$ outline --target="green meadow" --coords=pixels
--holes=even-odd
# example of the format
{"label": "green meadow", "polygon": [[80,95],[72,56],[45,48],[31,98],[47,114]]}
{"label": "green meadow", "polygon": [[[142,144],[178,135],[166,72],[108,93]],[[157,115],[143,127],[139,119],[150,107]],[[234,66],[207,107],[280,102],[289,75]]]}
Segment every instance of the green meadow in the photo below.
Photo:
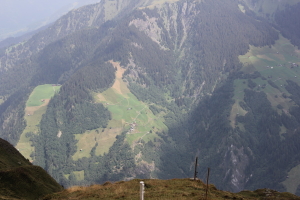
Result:
{"label": "green meadow", "polygon": [[53,86],[50,84],[44,84],[46,85],[41,85],[36,87],[33,91],[29,97],[28,101],[26,102],[26,106],[29,107],[36,106],[40,106],[44,103],[43,100],[47,99],[51,99],[54,95],[55,93],[59,91],[60,87],[61,86]]}
{"label": "green meadow", "polygon": [[[290,95],[285,88],[286,80],[292,80],[300,85],[300,50],[291,44],[289,40],[280,35],[280,37],[273,46],[258,47],[250,46],[250,49],[247,54],[239,56],[240,61],[245,65],[242,69],[245,73],[252,73],[257,70],[264,78],[261,77],[251,80],[258,85],[253,90],[265,92],[269,101],[277,112],[281,114],[282,110],[287,110],[295,104],[288,98],[283,98],[283,93]],[[300,183],[300,165],[299,165],[290,170],[287,178],[282,182],[288,192],[295,193],[297,188]],[[235,89],[234,98],[236,102],[243,101],[244,95],[244,89],[248,87],[248,79],[239,79],[234,81]],[[238,113],[244,116],[245,112],[238,107],[237,102],[233,106],[232,111],[230,116],[231,124],[234,128],[235,119]],[[276,89],[268,83],[269,80],[273,82],[277,87]],[[281,133],[286,132],[285,128],[281,126]],[[284,109],[278,109],[277,105],[281,105]]]}
{"label": "green meadow", "polygon": [[118,63],[113,63],[117,69],[115,82],[112,87],[101,93],[95,93],[94,96],[96,103],[101,103],[110,111],[112,119],[109,122],[106,128],[100,128],[95,130],[87,131],[83,134],[76,135],[76,140],[78,140],[77,146],[77,150],[72,159],[77,160],[83,157],[90,157],[91,149],[98,143],[96,150],[96,155],[102,155],[108,152],[110,148],[116,140],[116,136],[121,134],[124,130],[127,133],[126,140],[130,145],[134,145],[142,140],[146,142],[158,137],[157,132],[165,131],[167,127],[163,122],[163,113],[161,113],[154,115],[147,104],[138,100],[130,91],[127,87],[127,85],[122,79],[122,75],[125,70],[120,67]]}
{"label": "green meadow", "polygon": [[30,140],[30,137],[27,137],[27,133],[39,134],[39,124],[42,118],[42,115],[46,112],[48,103],[55,93],[59,91],[60,87],[61,86],[53,86],[49,84],[46,85],[41,85],[36,87],[31,94],[28,99],[26,103],[25,114],[24,118],[26,122],[26,126],[20,137],[19,141],[16,146],[17,149],[21,152],[24,157],[30,159],[28,160],[33,160],[30,156],[34,149]]}
{"label": "green meadow", "polygon": [[[257,70],[265,79],[263,79],[260,77],[253,80],[257,85],[256,90],[265,92],[273,106],[280,104],[285,108],[289,107],[291,105],[287,99],[282,98],[282,94],[284,93],[288,94],[284,86],[286,85],[286,80],[292,80],[300,85],[300,51],[290,43],[290,41],[280,35],[280,39],[276,41],[275,45],[271,46],[259,47],[250,46],[250,49],[247,54],[239,56],[240,61],[245,65],[242,70],[246,73],[252,73]],[[235,94],[234,98],[241,100],[243,99],[243,90],[248,87],[246,79],[240,79],[235,81]],[[268,84],[268,81],[272,81],[279,89],[275,88]]]}
{"label": "green meadow", "polygon": [[[123,130],[129,130],[126,137],[129,144],[133,144],[133,142],[137,142],[139,139],[143,139],[146,142],[153,139],[157,137],[156,132],[161,132],[167,129],[167,128],[163,122],[162,123],[163,119],[161,115],[156,116],[153,114],[148,105],[138,100],[134,95],[130,93],[126,95],[126,97],[120,94],[114,93],[113,89],[109,89],[103,93],[104,97],[111,97],[106,99],[107,101],[102,102],[109,110],[112,114],[112,118],[117,121],[118,121],[122,124]],[[113,96],[114,101],[108,101]],[[111,128],[117,128],[116,126]]]}

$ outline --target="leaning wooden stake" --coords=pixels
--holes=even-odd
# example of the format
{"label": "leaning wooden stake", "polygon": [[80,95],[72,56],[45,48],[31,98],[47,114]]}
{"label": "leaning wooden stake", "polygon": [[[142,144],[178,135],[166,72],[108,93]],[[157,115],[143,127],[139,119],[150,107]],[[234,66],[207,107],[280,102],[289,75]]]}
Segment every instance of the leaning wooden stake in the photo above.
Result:
{"label": "leaning wooden stake", "polygon": [[197,165],[198,157],[196,157],[195,167],[194,176],[194,180],[196,180],[198,172],[197,171]]}
{"label": "leaning wooden stake", "polygon": [[207,200],[208,194],[208,184],[209,180],[210,168],[208,168],[207,180],[206,185],[207,183],[206,192],[206,198],[205,199]]}

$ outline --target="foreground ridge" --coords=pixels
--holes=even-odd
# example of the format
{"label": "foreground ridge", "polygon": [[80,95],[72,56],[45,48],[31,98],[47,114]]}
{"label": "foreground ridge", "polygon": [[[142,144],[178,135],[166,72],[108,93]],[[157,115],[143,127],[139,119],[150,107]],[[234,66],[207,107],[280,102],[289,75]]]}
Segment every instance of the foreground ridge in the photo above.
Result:
{"label": "foreground ridge", "polygon": [[34,199],[38,199],[48,194],[61,191],[62,187],[43,169],[41,167],[32,165],[29,161],[24,158],[11,144],[4,140],[0,139],[0,199],[10,200],[21,199],[29,200]]}
{"label": "foreground ridge", "polygon": [[[87,187],[79,187],[79,186],[70,188],[58,193],[52,194],[45,197],[44,200],[59,199],[139,199],[139,184],[142,179],[135,179],[127,182],[123,181],[113,183],[107,182],[102,185],[94,185]],[[190,179],[175,179],[169,180],[147,179],[145,181],[145,199],[161,199],[159,200],[168,199],[205,199],[206,185],[200,180],[195,181]],[[243,191],[238,193],[234,193],[218,190],[215,186],[211,184],[208,191],[208,199],[218,200],[219,199],[241,199],[245,200],[264,199],[300,199],[300,197],[294,195],[286,192],[281,193],[270,189],[260,189],[253,191]]]}

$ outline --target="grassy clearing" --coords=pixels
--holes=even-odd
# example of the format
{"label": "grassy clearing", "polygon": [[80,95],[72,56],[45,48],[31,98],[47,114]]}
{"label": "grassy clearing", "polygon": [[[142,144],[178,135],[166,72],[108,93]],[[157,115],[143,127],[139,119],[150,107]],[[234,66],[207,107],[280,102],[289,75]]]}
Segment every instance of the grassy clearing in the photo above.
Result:
{"label": "grassy clearing", "polygon": [[29,107],[36,106],[40,106],[45,102],[42,100],[49,99],[54,96],[55,92],[59,91],[60,87],[61,86],[53,86],[49,84],[45,84],[47,85],[41,85],[36,87],[33,91],[29,97],[28,101],[26,102],[26,106]]}
{"label": "grassy clearing", "polygon": [[294,193],[296,192],[297,188],[300,184],[300,165],[297,165],[297,166],[291,169],[288,174],[288,178],[284,181],[282,182],[285,187],[286,187],[287,191],[287,192]]}
{"label": "grassy clearing", "polygon": [[42,85],[38,86],[34,89],[26,103],[25,114],[24,118],[26,121],[26,126],[23,132],[20,137],[19,141],[16,146],[24,157],[31,160],[30,154],[34,151],[34,147],[33,147],[29,137],[26,137],[26,134],[29,133],[38,134],[39,132],[39,124],[42,118],[42,115],[46,112],[48,103],[49,103],[50,99],[50,98],[54,96],[55,92],[59,91],[60,87],[61,86],[57,86],[53,87],[54,86],[47,84],[49,85]]}
{"label": "grassy clearing", "polygon": [[[140,182],[141,180],[136,179],[128,182],[121,181],[113,184],[108,182],[102,185],[95,185],[88,187],[73,187],[58,193],[49,195],[44,198],[48,200],[53,199],[72,199],[76,200],[83,199],[123,199],[128,200],[135,199],[139,199]],[[200,181],[195,181],[188,179],[157,180],[153,179],[149,180],[143,180],[145,184],[145,192],[144,197],[145,199],[166,200],[174,199],[175,200],[198,200],[205,199],[206,185]],[[218,190],[214,185],[209,185],[207,199],[213,200],[234,199],[242,199],[246,200],[263,199],[300,199],[300,197],[298,197],[289,193],[281,193],[268,189],[261,189],[253,192],[249,191],[245,191],[238,193],[233,193]]]}
{"label": "grassy clearing", "polygon": [[[139,101],[130,91],[127,87],[127,85],[122,79],[122,75],[125,70],[120,67],[119,63],[112,62],[117,69],[116,76],[116,80],[113,86],[107,90],[102,93],[97,95],[98,101],[104,104],[109,110],[112,114],[112,121],[107,127],[113,129],[117,128],[121,128],[119,134],[124,130],[131,129],[128,133],[127,137],[127,141],[131,144],[135,141],[137,141],[141,138],[147,142],[151,138],[157,137],[155,132],[160,131],[166,130],[167,128],[162,121],[162,116],[155,116],[150,110],[148,105],[144,103]],[[113,136],[115,137],[115,133]],[[144,136],[147,135],[147,137]]]}
{"label": "grassy clearing", "polygon": [[77,180],[80,181],[84,180],[84,170],[80,171],[76,171],[72,172],[74,173]]}
{"label": "grassy clearing", "polygon": [[[257,70],[266,80],[259,78],[252,80],[259,86],[255,89],[259,91],[264,91],[267,95],[269,100],[274,107],[280,104],[286,109],[292,105],[288,100],[282,97],[283,92],[284,93],[288,94],[284,86],[286,85],[286,80],[292,80],[300,84],[300,67],[296,67],[300,65],[300,51],[290,43],[290,41],[280,35],[280,38],[276,42],[274,46],[268,47],[269,46],[262,47],[258,47],[250,46],[250,50],[244,55],[239,56],[240,61],[245,65],[242,70],[245,73],[252,73]],[[234,99],[238,100],[242,100],[244,95],[243,90],[248,87],[247,84],[247,80],[243,79],[235,80],[235,94]],[[268,84],[268,80],[273,81],[277,85],[278,89],[273,87]],[[231,120],[235,117],[231,114]],[[259,87],[265,85],[265,88]]]}
{"label": "grassy clearing", "polygon": [[126,69],[121,68],[119,63],[111,61],[114,67],[117,68],[116,75],[116,79],[112,87],[101,93],[94,94],[96,102],[101,103],[111,112],[112,118],[105,129],[100,128],[96,130],[88,131],[83,134],[79,134],[75,136],[78,141],[77,146],[77,152],[73,155],[73,159],[77,160],[84,157],[90,157],[91,150],[97,142],[96,155],[102,155],[108,152],[110,148],[116,140],[116,136],[121,134],[124,130],[129,130],[126,139],[130,144],[137,142],[141,139],[145,141],[153,140],[157,136],[156,132],[161,132],[167,129],[166,125],[163,122],[163,118],[162,113],[156,116],[152,112],[147,104],[139,101],[129,90],[126,83],[122,80],[122,76]]}
{"label": "grassy clearing", "polygon": [[238,6],[241,11],[241,12],[245,13],[245,9],[243,5],[239,4],[238,5]]}
{"label": "grassy clearing", "polygon": [[239,106],[240,101],[243,101],[244,95],[244,88],[245,90],[248,86],[247,85],[247,80],[240,79],[236,79],[234,83],[235,90],[234,91],[234,96],[235,102],[233,106],[232,107],[231,112],[229,117],[230,123],[233,128],[235,127],[236,120],[235,120],[237,115],[241,115],[244,116],[247,112],[241,108],[240,104]]}
{"label": "grassy clearing", "polygon": [[[102,93],[104,96],[108,96],[108,93],[113,96],[114,96],[113,101],[109,101],[107,97],[105,102],[102,102],[109,110],[112,114],[112,118],[117,121],[122,123],[122,127],[126,129],[132,128],[130,132],[128,132],[127,139],[130,144],[139,139],[146,134],[153,134],[157,131],[161,131],[166,130],[167,127],[162,123],[162,117],[154,115],[149,108],[147,104],[139,101],[132,93],[126,94],[127,98],[124,98],[124,95],[118,94],[112,88]],[[150,137],[147,137],[143,140],[146,140]],[[113,126],[112,126],[112,128],[118,128]]]}
{"label": "grassy clearing", "polygon": [[117,134],[118,136],[122,130],[121,128],[115,128],[109,129],[111,128],[104,129],[103,133],[101,127],[100,129],[89,131],[83,134],[76,134],[74,139],[78,140],[77,147],[77,151],[73,156],[73,160],[77,160],[84,157],[91,157],[90,153],[93,147],[98,143],[98,145],[96,149],[96,155],[98,156],[108,152],[111,145],[115,142]]}
{"label": "grassy clearing", "polygon": [[[284,86],[287,84],[285,80],[291,80],[300,85],[300,50],[292,45],[289,40],[280,36],[279,40],[271,48],[266,46],[261,48],[250,46],[250,49],[247,54],[239,56],[240,61],[244,64],[243,69],[244,73],[252,73],[257,70],[266,80],[259,78],[253,80],[257,85],[254,90],[266,92],[267,97],[274,109],[280,114],[283,112],[287,112],[290,107],[296,105],[287,98],[283,98],[283,93],[289,95]],[[283,182],[288,192],[294,193],[300,183],[300,165],[291,170],[287,179]],[[235,80],[235,93],[234,98],[236,102],[243,100],[244,93],[243,90],[248,87],[245,79]],[[236,104],[234,104],[230,116],[231,126],[235,120]],[[273,81],[277,87],[277,88],[272,87],[268,82],[268,80]],[[285,127],[281,127],[281,134],[286,132]],[[282,105],[282,109],[277,108],[278,105]],[[266,87],[258,87],[264,85]]]}
{"label": "grassy clearing", "polygon": [[248,112],[246,111],[241,107],[239,103],[241,102],[238,100],[236,100],[236,101],[232,107],[232,108],[229,119],[230,121],[231,126],[234,128],[236,123],[236,116],[240,115],[241,116],[246,116],[244,115]]}

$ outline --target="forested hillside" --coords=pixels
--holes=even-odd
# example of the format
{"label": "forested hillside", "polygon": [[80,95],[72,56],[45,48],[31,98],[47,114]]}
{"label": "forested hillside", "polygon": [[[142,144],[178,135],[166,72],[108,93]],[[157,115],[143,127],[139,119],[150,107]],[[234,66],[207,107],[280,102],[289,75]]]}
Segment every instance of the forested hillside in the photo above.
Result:
{"label": "forested hillside", "polygon": [[[64,186],[81,185],[139,178],[184,178],[192,176],[194,157],[199,156],[199,177],[204,178],[207,167],[212,169],[211,181],[221,189],[236,191],[266,187],[296,193],[300,180],[295,176],[300,156],[298,152],[299,104],[300,50],[295,46],[298,42],[297,31],[292,25],[299,14],[299,4],[278,4],[278,9],[271,9],[273,18],[258,14],[263,12],[254,9],[255,1],[188,1],[182,0],[157,2],[137,0],[133,1],[109,0],[72,11],[47,28],[26,41],[2,51],[0,59],[0,115],[0,136],[18,146],[25,141],[32,146],[26,151],[32,161],[45,169]],[[44,84],[62,85],[45,106],[42,114],[30,116],[28,112],[28,102],[34,89]],[[264,8],[268,5],[258,4]]]}

